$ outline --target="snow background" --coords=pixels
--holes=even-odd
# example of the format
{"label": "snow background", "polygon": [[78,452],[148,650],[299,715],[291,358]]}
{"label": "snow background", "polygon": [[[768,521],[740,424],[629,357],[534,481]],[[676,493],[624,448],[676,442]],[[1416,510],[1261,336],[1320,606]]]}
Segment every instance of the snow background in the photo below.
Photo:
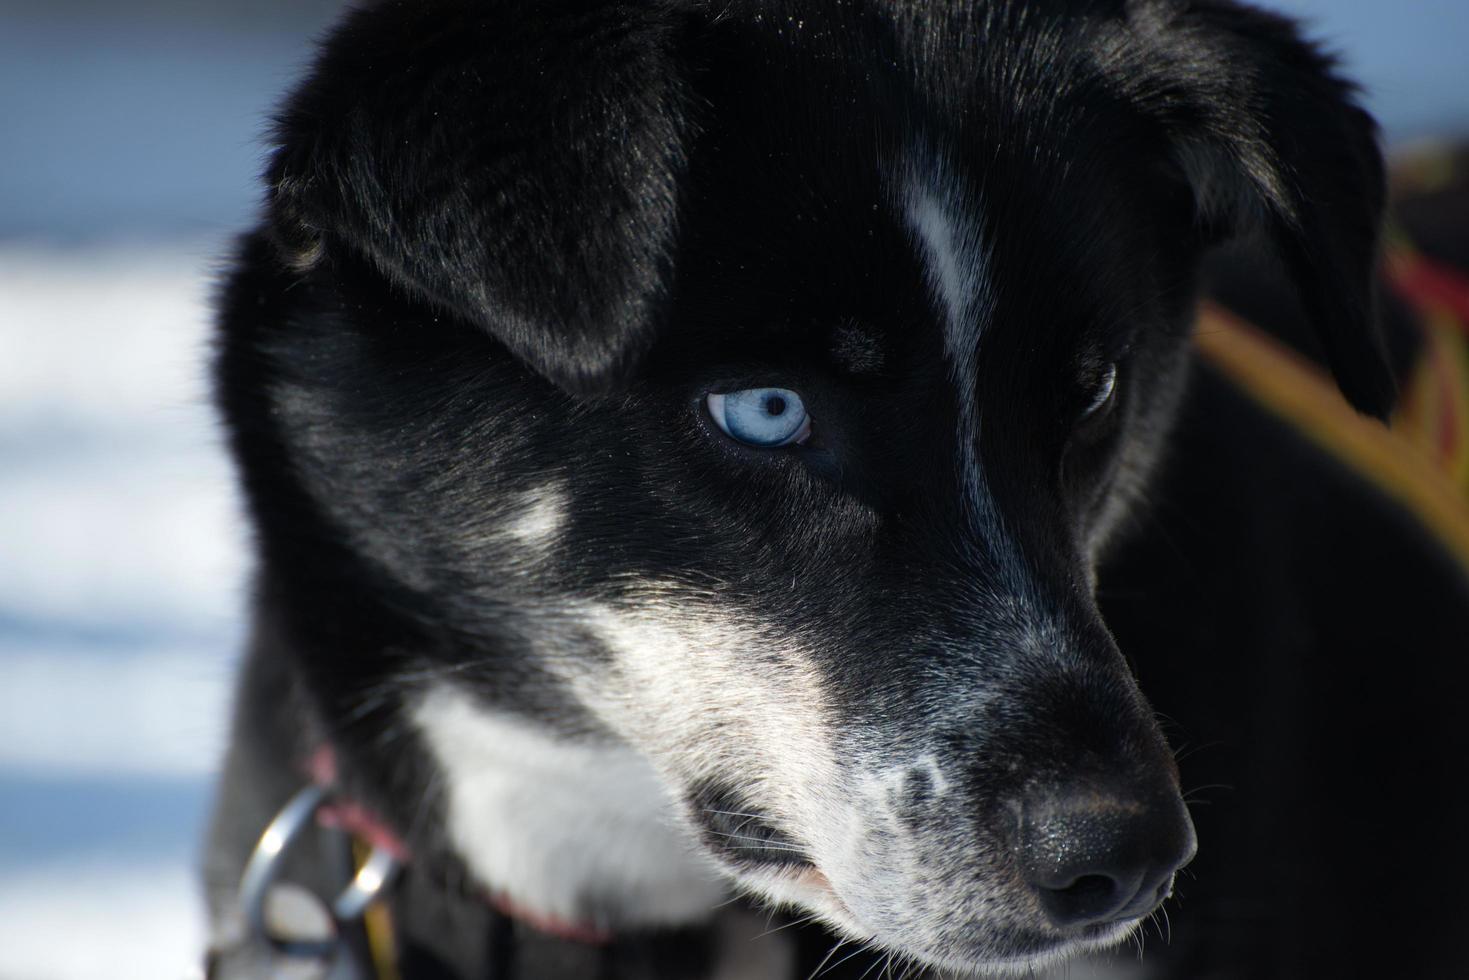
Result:
{"label": "snow background", "polygon": [[[332,0],[138,1],[121,10],[92,0],[0,0],[0,980],[162,979],[197,976],[203,927],[192,870],[228,711],[229,679],[242,632],[247,535],[209,406],[206,379],[210,290],[230,235],[251,220],[266,112],[309,56],[309,39],[334,13]],[[1469,4],[1456,0],[1390,5],[1367,0],[1282,0],[1272,5],[1306,14],[1362,80],[1393,145],[1443,133],[1469,133]]]}

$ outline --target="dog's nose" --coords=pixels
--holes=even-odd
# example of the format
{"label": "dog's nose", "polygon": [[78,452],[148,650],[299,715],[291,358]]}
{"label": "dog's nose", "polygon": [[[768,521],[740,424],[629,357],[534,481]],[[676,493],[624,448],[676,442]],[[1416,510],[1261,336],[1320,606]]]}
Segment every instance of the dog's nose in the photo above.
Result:
{"label": "dog's nose", "polygon": [[1197,847],[1194,829],[1180,795],[1171,787],[1142,791],[1133,788],[1115,789],[1088,784],[1075,784],[1032,792],[1022,805],[1019,845],[1020,869],[1055,927],[1069,929],[1137,918],[1151,913],[1169,894],[1175,872],[1191,860]]}

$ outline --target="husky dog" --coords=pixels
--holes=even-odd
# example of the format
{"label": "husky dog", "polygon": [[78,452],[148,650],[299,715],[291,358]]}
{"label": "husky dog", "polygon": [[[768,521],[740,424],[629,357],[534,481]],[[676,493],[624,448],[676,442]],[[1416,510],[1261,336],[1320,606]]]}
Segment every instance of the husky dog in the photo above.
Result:
{"label": "husky dog", "polygon": [[[1283,19],[1224,0],[637,0],[425,0],[375,4],[348,14],[279,115],[261,224],[242,241],[221,297],[217,388],[257,534],[254,628],[208,863],[219,975],[245,971],[233,891],[255,837],[309,773],[393,838],[409,869],[391,901],[404,976],[591,976],[505,953],[507,940],[598,949],[603,976],[704,976],[759,958],[766,978],[894,965],[938,975],[1031,971],[1125,941],[1166,900],[1197,846],[1173,754],[1132,670],[1182,676],[1200,625],[1227,641],[1274,598],[1219,592],[1222,626],[1185,602],[1131,616],[1129,648],[1099,607],[1111,561],[1151,569],[1150,494],[1188,480],[1158,475],[1165,445],[1220,444],[1218,459],[1248,459],[1257,419],[1220,435],[1207,422],[1243,412],[1215,380],[1184,396],[1201,265],[1211,247],[1250,232],[1273,245],[1342,392],[1362,413],[1385,415],[1394,386],[1374,318],[1373,268],[1384,189],[1374,126],[1328,60]],[[1290,948],[1290,922],[1270,911],[1238,929],[1280,889],[1331,889],[1291,869],[1226,888],[1238,849],[1180,911]],[[742,946],[703,940],[732,908],[786,909],[802,925]],[[1289,513],[1278,507],[1261,540],[1242,541],[1240,583],[1293,550]],[[495,942],[460,921],[466,905],[511,922]],[[671,937],[688,953],[676,965],[639,952]],[[1226,508],[1195,520],[1250,527]]]}

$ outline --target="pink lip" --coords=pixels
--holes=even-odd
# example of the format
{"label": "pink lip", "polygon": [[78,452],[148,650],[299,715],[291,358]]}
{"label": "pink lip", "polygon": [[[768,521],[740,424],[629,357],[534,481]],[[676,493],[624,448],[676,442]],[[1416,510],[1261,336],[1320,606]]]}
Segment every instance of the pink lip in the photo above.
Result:
{"label": "pink lip", "polygon": [[794,874],[794,881],[799,885],[819,894],[830,902],[839,913],[854,923],[858,921],[849,908],[836,892],[829,879],[823,872],[814,867],[808,867]]}
{"label": "pink lip", "polygon": [[826,892],[834,898],[836,897],[829,880],[823,872],[813,867],[810,867],[799,872],[796,876],[796,881],[800,884],[818,891]]}

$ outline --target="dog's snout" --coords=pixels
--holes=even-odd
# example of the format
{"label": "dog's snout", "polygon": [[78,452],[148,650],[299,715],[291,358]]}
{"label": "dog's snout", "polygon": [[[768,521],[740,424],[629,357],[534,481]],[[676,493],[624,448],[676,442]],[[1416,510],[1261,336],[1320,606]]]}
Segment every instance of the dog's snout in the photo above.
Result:
{"label": "dog's snout", "polygon": [[1181,799],[1173,788],[1141,792],[1131,788],[1115,789],[1086,784],[1072,784],[1032,792],[1023,803],[1018,848],[1021,871],[1054,926],[1067,930],[1137,918],[1152,912],[1169,894],[1175,872],[1192,860],[1196,847],[1194,828]]}

